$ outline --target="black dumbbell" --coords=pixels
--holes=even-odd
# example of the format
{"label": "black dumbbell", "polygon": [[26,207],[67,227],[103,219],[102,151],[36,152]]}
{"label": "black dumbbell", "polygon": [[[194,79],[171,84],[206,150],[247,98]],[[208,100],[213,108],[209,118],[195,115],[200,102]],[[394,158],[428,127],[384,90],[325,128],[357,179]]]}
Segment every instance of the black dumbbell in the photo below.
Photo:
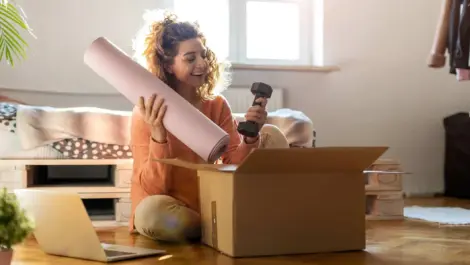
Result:
{"label": "black dumbbell", "polygon": [[[252,106],[258,105],[262,105],[259,103],[255,101],[259,98],[270,98],[272,94],[273,90],[272,87],[266,84],[261,82],[256,82],[258,83],[253,83],[251,87],[251,91],[255,96]],[[256,122],[250,121],[243,121],[245,122],[240,122],[237,129],[239,133],[247,137],[257,137],[260,129],[259,126]]]}

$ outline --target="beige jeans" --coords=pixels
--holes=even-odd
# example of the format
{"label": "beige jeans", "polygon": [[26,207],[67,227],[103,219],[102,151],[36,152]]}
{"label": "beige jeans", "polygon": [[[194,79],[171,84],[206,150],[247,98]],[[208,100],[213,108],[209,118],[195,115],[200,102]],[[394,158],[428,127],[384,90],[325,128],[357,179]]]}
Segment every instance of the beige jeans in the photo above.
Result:
{"label": "beige jeans", "polygon": [[[186,207],[183,203],[167,195],[154,195],[146,198],[140,202],[135,211],[134,224],[138,233],[155,240],[174,242],[178,242],[195,240],[199,240],[201,233],[200,215],[195,211]],[[289,144],[283,133],[277,127],[267,124],[260,130],[260,148],[289,148]]]}

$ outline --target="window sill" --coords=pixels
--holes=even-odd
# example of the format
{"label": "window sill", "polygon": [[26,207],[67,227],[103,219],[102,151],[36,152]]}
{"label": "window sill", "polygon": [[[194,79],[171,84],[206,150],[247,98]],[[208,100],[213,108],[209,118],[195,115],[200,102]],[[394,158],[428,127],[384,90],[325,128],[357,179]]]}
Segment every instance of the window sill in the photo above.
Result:
{"label": "window sill", "polygon": [[337,66],[294,66],[284,65],[286,66],[280,65],[261,65],[241,64],[232,64],[231,68],[237,70],[250,70],[273,71],[281,71],[304,72],[322,72],[326,73],[338,71],[341,69]]}

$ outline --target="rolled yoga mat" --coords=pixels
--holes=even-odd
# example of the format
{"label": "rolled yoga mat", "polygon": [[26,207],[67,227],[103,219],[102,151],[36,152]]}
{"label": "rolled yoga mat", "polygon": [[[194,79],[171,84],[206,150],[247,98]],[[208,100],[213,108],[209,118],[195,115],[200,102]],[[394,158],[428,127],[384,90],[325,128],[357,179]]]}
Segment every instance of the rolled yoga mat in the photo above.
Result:
{"label": "rolled yoga mat", "polygon": [[130,101],[137,105],[140,95],[146,99],[155,94],[164,98],[167,109],[163,122],[166,129],[177,138],[207,162],[214,163],[226,150],[229,143],[229,135],[222,129],[188,102],[162,81],[132,59],[119,48],[105,38],[101,37],[94,41],[86,50],[84,56],[84,62],[96,73],[103,78]]}

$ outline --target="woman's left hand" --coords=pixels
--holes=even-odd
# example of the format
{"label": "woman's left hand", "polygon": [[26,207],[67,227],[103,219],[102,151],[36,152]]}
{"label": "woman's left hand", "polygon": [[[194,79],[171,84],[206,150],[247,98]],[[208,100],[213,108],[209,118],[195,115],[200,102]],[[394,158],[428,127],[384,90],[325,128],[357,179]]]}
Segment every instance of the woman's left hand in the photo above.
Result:
{"label": "woman's left hand", "polygon": [[[260,105],[251,106],[248,110],[245,116],[246,121],[252,121],[258,124],[260,130],[265,123],[266,123],[267,117],[266,104],[267,106],[267,99],[265,98],[259,98],[255,101],[262,104]],[[246,142],[249,143],[256,142],[258,139],[258,137],[253,138],[249,137],[246,137]]]}

